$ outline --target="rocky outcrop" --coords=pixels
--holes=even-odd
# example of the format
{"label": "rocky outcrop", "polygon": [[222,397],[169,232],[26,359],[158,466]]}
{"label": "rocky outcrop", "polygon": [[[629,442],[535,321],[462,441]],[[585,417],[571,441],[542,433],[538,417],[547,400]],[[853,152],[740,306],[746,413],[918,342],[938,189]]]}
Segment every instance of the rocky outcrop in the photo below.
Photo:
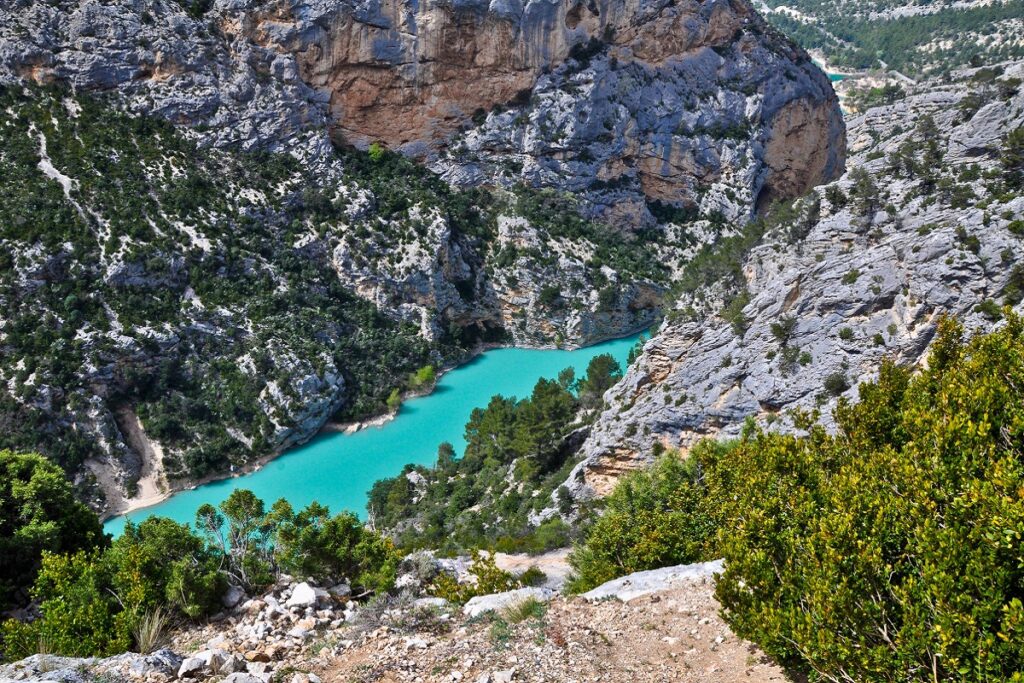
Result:
{"label": "rocky outcrop", "polygon": [[[556,186],[587,187],[595,182],[631,183],[643,196],[663,201],[697,204],[693,185],[710,186],[716,179],[738,173],[743,161],[755,161],[742,188],[755,196],[765,189],[778,196],[793,196],[835,176],[842,168],[843,125],[828,83],[803,53],[769,30],[747,2],[740,0],[671,3],[661,0],[636,6],[621,0],[493,3],[406,2],[385,0],[353,6],[319,2],[292,2],[248,15],[239,28],[258,44],[296,55],[303,81],[329,96],[333,131],[344,140],[363,146],[375,141],[430,159],[450,147],[455,148],[434,166],[458,182],[477,182],[480,173],[493,178],[499,166],[519,163],[522,170],[511,175]],[[728,130],[739,143],[735,159],[720,158],[719,133]],[[453,132],[495,117],[464,145],[449,142]],[[770,140],[796,141],[796,152]]]}
{"label": "rocky outcrop", "polygon": [[631,683],[638,680],[670,680],[694,683],[744,681],[760,683],[785,679],[783,671],[760,654],[754,645],[735,636],[722,619],[714,591],[713,572],[721,570],[718,562],[631,574],[598,588],[597,599],[585,600],[538,591],[545,603],[521,616],[500,607],[500,612],[468,616],[439,598],[387,597],[349,613],[347,622],[337,618],[341,605],[323,601],[308,609],[280,607],[286,588],[218,616],[214,623],[182,630],[173,636],[171,646],[148,655],[131,653],[105,658],[69,658],[43,654],[0,666],[0,681],[81,683],[109,680],[154,683],[173,681],[224,681],[228,683],[313,683],[373,679],[389,681],[504,683],[585,680]]}
{"label": "rocky outcrop", "polygon": [[545,603],[550,601],[554,594],[552,590],[545,588],[527,587],[495,594],[472,597],[463,607],[463,614],[469,618],[477,617],[488,612],[498,613],[526,602],[533,601]]}
{"label": "rocky outcrop", "polygon": [[[701,292],[684,298],[621,382],[606,395],[608,405],[582,449],[585,458],[568,482],[578,495],[606,494],[622,473],[651,461],[656,446],[685,450],[701,438],[735,436],[749,417],[772,429],[794,429],[787,416],[790,409],[820,410],[826,425],[839,397],[856,399],[858,383],[873,378],[884,357],[906,364],[923,363],[939,316],[954,315],[970,330],[989,330],[999,319],[999,306],[1007,302],[1024,311],[1021,227],[1024,197],[1003,188],[999,155],[1005,133],[1024,124],[1024,92],[998,98],[966,71],[952,84],[927,83],[896,104],[872,109],[849,121],[850,168],[861,169],[813,192],[801,216],[785,220],[745,260],[747,303],[740,318],[702,306],[716,294]],[[1024,63],[1005,64],[1002,79],[1021,78]],[[967,106],[979,97],[984,106]]]}
{"label": "rocky outcrop", "polygon": [[209,145],[291,150],[329,176],[334,165],[326,135],[364,147],[376,141],[432,161],[433,167],[455,183],[520,182],[586,191],[597,210],[607,217],[652,220],[642,201],[655,200],[747,215],[761,193],[791,197],[842,172],[844,136],[837,101],[826,78],[797,47],[771,31],[745,0],[649,1],[637,6],[622,0],[473,2],[375,0],[367,2],[220,0],[203,17],[194,17],[169,0],[143,5],[135,0],[112,3],[66,2],[60,7],[20,1],[0,24],[0,81],[21,78],[37,82],[65,82],[79,90],[116,90],[128,107],[188,125]]}
{"label": "rocky outcrop", "polygon": [[669,590],[682,584],[697,581],[709,581],[722,572],[724,567],[723,559],[705,562],[667,567],[637,572],[609,581],[581,594],[583,598],[596,601],[613,598],[626,602],[645,596]]}

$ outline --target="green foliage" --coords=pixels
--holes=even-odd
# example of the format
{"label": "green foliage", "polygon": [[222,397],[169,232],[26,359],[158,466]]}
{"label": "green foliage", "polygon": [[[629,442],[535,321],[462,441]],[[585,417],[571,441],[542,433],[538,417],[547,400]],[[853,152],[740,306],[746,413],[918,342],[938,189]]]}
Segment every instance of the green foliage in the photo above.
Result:
{"label": "green foliage", "polygon": [[[667,282],[669,273],[666,267],[657,256],[657,250],[663,248],[666,237],[660,230],[622,231],[603,223],[585,218],[580,214],[576,199],[573,195],[549,189],[536,190],[525,186],[515,188],[511,205],[505,208],[506,213],[525,217],[533,227],[548,237],[575,240],[585,240],[593,245],[593,255],[586,265],[590,281],[599,282],[605,277],[600,273],[602,266],[609,266],[625,277],[623,284],[631,280],[644,279],[658,283]],[[549,306],[555,303],[555,292],[549,292],[542,303]]]}
{"label": "green foliage", "polygon": [[391,541],[368,529],[350,512],[331,517],[327,508],[315,503],[297,513],[282,499],[267,511],[263,502],[248,490],[236,490],[217,508],[205,504],[197,514],[198,533],[167,518],[150,517],[138,525],[128,522],[123,534],[107,547],[66,554],[43,553],[42,566],[32,588],[32,597],[39,603],[41,617],[27,624],[11,619],[2,625],[4,656],[18,658],[44,650],[64,655],[90,656],[114,654],[133,646],[150,648],[168,621],[199,620],[222,608],[220,600],[229,582],[250,589],[263,589],[284,572],[326,580],[347,579],[360,594],[383,593],[393,588],[400,556]]}
{"label": "green foliage", "polygon": [[440,572],[428,589],[431,594],[457,604],[463,604],[473,597],[508,591],[522,587],[522,583],[513,575],[497,567],[493,554],[474,551],[472,563],[468,571],[476,580],[471,582],[459,583],[450,573]]}
{"label": "green foliage", "polygon": [[826,391],[833,396],[838,396],[846,391],[850,387],[849,382],[845,374],[841,372],[835,372],[826,376],[823,382],[823,386]]}
{"label": "green foliage", "polygon": [[178,0],[178,2],[192,18],[199,19],[203,17],[213,5],[213,0]]}
{"label": "green foliage", "polygon": [[40,601],[41,617],[30,623],[9,620],[3,624],[4,654],[8,659],[18,659],[35,653],[42,644],[56,653],[71,656],[103,656],[125,651],[131,644],[131,613],[119,609],[116,597],[108,589],[112,584],[110,570],[96,553],[78,552],[67,555],[45,553],[33,591],[34,598]]}
{"label": "green foliage", "polygon": [[1001,159],[1007,183],[1012,187],[1019,188],[1024,188],[1024,125],[1009,132],[1004,141]]}
{"label": "green foliage", "polygon": [[[889,68],[912,74],[945,71],[964,66],[991,63],[1024,56],[1024,50],[1020,44],[1011,40],[987,40],[1000,31],[1013,32],[1012,22],[1022,15],[1024,3],[1015,0],[989,5],[975,5],[968,8],[933,5],[937,11],[891,19],[885,16],[886,10],[903,7],[902,3],[885,0],[867,5],[850,4],[831,0],[769,0],[770,7],[785,5],[812,18],[805,21],[780,12],[765,15],[770,23],[808,49],[819,49],[825,52],[830,62],[844,68],[864,69],[877,68],[884,61]],[[868,14],[873,10],[884,16],[873,17]]]}
{"label": "green foliage", "polygon": [[433,365],[429,364],[422,367],[410,376],[409,383],[410,387],[414,389],[418,389],[431,386],[436,382],[437,374]]}
{"label": "green foliage", "polygon": [[[407,465],[397,477],[376,481],[369,495],[368,510],[377,527],[390,530],[398,546],[406,549],[428,547],[448,552],[484,547],[510,552],[541,552],[568,544],[573,534],[559,516],[534,527],[529,524],[529,515],[551,505],[555,489],[563,483],[575,462],[564,440],[582,420],[590,419],[602,403],[602,396],[622,375],[622,369],[612,356],[605,354],[593,357],[583,378],[576,381],[571,371],[560,372],[558,380],[539,379],[529,398],[519,400],[495,395],[484,409],[474,409],[466,426],[466,449],[462,458],[456,459],[450,444],[441,444],[435,468]],[[415,487],[409,478],[414,472],[423,483]]]}
{"label": "green foliage", "polygon": [[622,368],[611,354],[600,354],[590,359],[585,377],[579,381],[576,387],[580,402],[585,407],[591,408],[601,406],[603,394],[622,378],[623,374]]}
{"label": "green foliage", "polygon": [[906,94],[902,87],[896,84],[886,84],[886,85],[855,90],[849,95],[850,105],[854,111],[862,111],[873,107],[892,104],[897,101],[904,98]]}
{"label": "green foliage", "polygon": [[227,584],[226,577],[221,571],[221,559],[215,549],[209,547],[187,526],[166,518],[150,517],[139,524],[128,522],[123,533],[105,554],[103,560],[113,571],[111,583],[116,594],[130,596],[129,603],[137,615],[166,606],[193,620],[219,609],[219,600]]}
{"label": "green foliage", "polygon": [[358,592],[384,593],[394,585],[400,556],[390,540],[367,530],[354,514],[347,512],[331,517],[327,508],[314,503],[295,515],[285,500],[279,500],[271,512],[276,524],[273,540],[275,558],[280,569],[292,575],[324,577],[347,578]]}
{"label": "green foliage", "polygon": [[585,543],[576,547],[569,559],[575,573],[569,585],[572,592],[583,592],[614,578],[637,571],[701,560],[714,555],[713,537],[716,527],[714,506],[704,493],[699,474],[699,461],[728,447],[704,441],[685,460],[672,451],[660,456],[650,470],[635,472],[622,479],[607,499],[604,511],[587,534]]}
{"label": "green foliage", "polygon": [[781,345],[785,346],[789,341],[797,325],[797,319],[793,316],[782,316],[779,320],[770,324],[770,330],[772,334]]}
{"label": "green foliage", "polygon": [[516,624],[530,619],[539,621],[542,620],[547,611],[547,604],[533,597],[531,597],[513,604],[502,610],[502,616],[509,624]]}
{"label": "green foliage", "polygon": [[388,396],[386,401],[386,405],[389,412],[397,412],[401,406],[402,402],[402,397],[401,392],[398,388],[394,388]]}
{"label": "green foliage", "polygon": [[749,321],[743,312],[743,310],[750,301],[750,295],[745,289],[734,297],[722,308],[722,317],[729,322],[734,333],[738,336],[742,337],[749,325]]}
{"label": "green foliage", "polygon": [[975,312],[980,313],[991,321],[997,321],[1002,318],[1002,312],[998,303],[991,299],[986,299],[975,306]]}
{"label": "green foliage", "polygon": [[740,636],[752,639],[778,660],[829,680],[1020,680],[1024,657],[1020,588],[1024,575],[1021,551],[1024,528],[1024,466],[1018,450],[1024,434],[1024,325],[1013,315],[1001,330],[963,344],[960,330],[950,319],[941,323],[927,369],[912,377],[907,370],[886,363],[877,382],[860,386],[860,403],[841,402],[835,416],[841,432],[832,437],[816,426],[805,439],[756,432],[722,458],[705,463],[709,494],[723,506],[718,541],[727,566],[716,590],[727,620]]}
{"label": "green foliage", "polygon": [[64,553],[101,546],[106,543],[99,520],[93,512],[75,498],[70,484],[59,467],[41,456],[33,454],[20,454],[0,449],[0,610],[12,605],[34,582],[44,552]]}

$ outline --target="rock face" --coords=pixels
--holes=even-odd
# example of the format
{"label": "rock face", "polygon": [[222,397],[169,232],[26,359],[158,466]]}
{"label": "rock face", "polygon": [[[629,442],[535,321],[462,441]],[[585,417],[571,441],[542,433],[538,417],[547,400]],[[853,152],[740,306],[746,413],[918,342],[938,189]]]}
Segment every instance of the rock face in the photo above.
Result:
{"label": "rock face", "polygon": [[625,603],[637,598],[672,589],[678,585],[697,580],[712,580],[715,574],[723,572],[724,564],[722,560],[668,567],[632,573],[623,577],[609,581],[585,593],[581,597],[590,600],[600,600],[615,598]]}
{"label": "rock face", "polygon": [[[568,482],[578,495],[606,494],[622,473],[651,461],[654,445],[685,450],[702,437],[735,436],[749,417],[774,429],[794,429],[786,414],[791,409],[820,410],[827,425],[839,396],[855,399],[857,383],[872,379],[884,357],[908,364],[923,363],[939,316],[954,315],[970,330],[990,330],[1005,303],[1024,310],[1024,271],[1021,267],[1024,197],[1002,185],[999,155],[1005,133],[1024,124],[1024,94],[1019,90],[1007,97],[993,96],[988,87],[965,72],[952,84],[924,83],[901,102],[869,110],[849,121],[850,161],[851,173],[811,195],[801,215],[779,224],[745,260],[747,303],[740,318],[725,319],[720,302],[701,311],[702,301],[715,300],[714,292],[685,297],[621,382],[606,395],[608,405],[582,449],[585,458]],[[1024,75],[1024,63],[1005,64],[1003,80]]]}
{"label": "rock face", "polygon": [[643,200],[654,200],[747,216],[759,198],[794,196],[841,173],[844,154],[843,123],[832,88],[807,55],[770,29],[745,0],[648,0],[638,5],[621,0],[472,2],[375,0],[367,2],[220,0],[199,19],[169,0],[146,5],[130,0],[107,4],[65,1],[57,7],[21,0],[0,24],[0,80],[16,77],[38,82],[66,82],[80,90],[115,89],[129,107],[191,126],[208,145],[291,150],[329,176],[333,165],[326,135],[364,147],[375,141],[426,159],[450,180],[464,184],[521,182],[586,192],[597,211],[609,218],[651,221]]}
{"label": "rock face", "polygon": [[[241,24],[256,43],[296,54],[303,81],[329,96],[333,131],[343,139],[364,146],[376,140],[419,156],[438,157],[434,167],[461,183],[504,175],[501,165],[521,168],[509,175],[544,184],[575,188],[614,184],[659,201],[699,204],[698,187],[731,180],[750,195],[794,196],[839,174],[843,159],[843,124],[826,78],[809,63],[807,56],[770,31],[745,0],[628,3],[621,0],[499,3],[385,0],[357,5],[297,1],[250,15],[251,25]],[[708,142],[727,130],[738,141],[733,158]],[[450,143],[453,132],[484,119],[476,134]]]}
{"label": "rock face", "polygon": [[473,597],[463,606],[463,614],[468,617],[475,617],[487,612],[498,612],[531,600],[548,603],[554,594],[552,590],[547,588],[527,587],[495,594]]}

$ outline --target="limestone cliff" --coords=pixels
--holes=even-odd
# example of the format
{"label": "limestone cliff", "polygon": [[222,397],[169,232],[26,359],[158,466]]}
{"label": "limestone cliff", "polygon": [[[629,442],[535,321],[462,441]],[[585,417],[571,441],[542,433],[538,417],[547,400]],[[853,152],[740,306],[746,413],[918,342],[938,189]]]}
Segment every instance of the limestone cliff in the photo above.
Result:
{"label": "limestone cliff", "polygon": [[1019,87],[997,88],[1002,83],[1018,85],[1024,63],[998,66],[999,79],[994,85],[970,71],[958,74],[953,83],[926,82],[896,104],[871,109],[849,121],[850,174],[812,193],[797,212],[779,221],[744,261],[745,285],[737,300],[743,305],[723,308],[720,290],[684,296],[624,379],[606,395],[608,405],[582,449],[584,460],[569,480],[578,495],[605,494],[620,474],[650,461],[657,446],[686,449],[702,437],[737,436],[748,417],[774,429],[793,430],[790,409],[820,410],[826,425],[839,397],[856,399],[858,382],[873,378],[883,357],[911,365],[924,361],[939,315],[955,315],[971,330],[987,330],[997,323],[1001,304],[1024,308],[1024,270],[1021,266],[1024,199],[1001,181],[1000,150],[1007,132],[1024,124],[1024,96]]}
{"label": "limestone cliff", "polygon": [[68,0],[46,5],[19,0],[0,24],[0,79],[16,76],[39,82],[66,82],[79,89],[115,89],[131,109],[159,114],[191,127],[207,144],[293,150],[312,164],[331,167],[327,137],[364,147],[375,140],[431,162],[433,168],[458,184],[525,182],[583,192],[603,216],[651,222],[643,200],[655,200],[747,217],[759,198],[792,196],[835,177],[843,168],[844,134],[837,101],[826,78],[800,49],[772,31],[744,0],[667,1],[579,0],[429,1],[219,0],[199,19],[168,0],[104,3]]}
{"label": "limestone cliff", "polygon": [[[405,2],[388,0],[353,5],[316,2],[282,3],[249,16],[239,29],[259,44],[296,55],[302,80],[328,96],[333,132],[342,139],[363,146],[375,141],[434,160],[434,167],[458,182],[469,183],[504,175],[507,183],[517,180],[590,191],[614,204],[642,197],[676,203],[701,204],[700,194],[719,182],[749,196],[794,196],[839,174],[843,165],[843,123],[827,80],[798,48],[771,32],[745,0],[627,3],[622,0],[539,2]],[[452,142],[452,136],[471,124],[482,124],[478,135]],[[752,203],[741,200],[731,207],[738,216],[748,214]],[[620,186],[619,193],[594,191],[593,184]],[[720,148],[725,136],[736,142],[731,151]]]}

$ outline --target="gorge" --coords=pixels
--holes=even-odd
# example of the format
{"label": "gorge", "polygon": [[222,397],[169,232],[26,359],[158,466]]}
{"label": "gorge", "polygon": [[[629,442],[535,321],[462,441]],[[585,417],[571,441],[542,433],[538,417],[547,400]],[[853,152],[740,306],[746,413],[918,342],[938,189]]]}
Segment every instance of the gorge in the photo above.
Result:
{"label": "gorge", "polygon": [[367,494],[376,480],[397,475],[405,464],[432,465],[437,459],[438,446],[443,442],[451,443],[460,456],[464,447],[463,430],[472,410],[486,405],[492,395],[527,397],[537,379],[552,378],[566,368],[574,368],[577,376],[582,376],[591,357],[608,352],[624,367],[627,354],[639,339],[634,336],[573,351],[509,349],[491,350],[463,366],[444,374],[431,393],[405,402],[394,419],[379,426],[369,426],[353,433],[325,433],[269,462],[256,472],[226,479],[176,493],[162,503],[110,519],[103,525],[106,532],[119,535],[127,519],[137,522],[152,514],[167,517],[183,523],[192,522],[201,503],[218,504],[237,488],[248,488],[266,501],[275,501],[282,497],[298,508],[315,500],[337,510],[348,510],[364,515]]}

